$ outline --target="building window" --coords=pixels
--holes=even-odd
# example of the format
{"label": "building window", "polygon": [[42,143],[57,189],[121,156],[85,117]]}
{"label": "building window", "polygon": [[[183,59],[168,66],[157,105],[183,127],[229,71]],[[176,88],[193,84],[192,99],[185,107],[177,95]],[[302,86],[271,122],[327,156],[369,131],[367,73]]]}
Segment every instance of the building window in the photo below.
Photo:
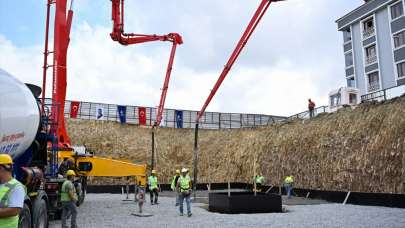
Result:
{"label": "building window", "polygon": [[332,107],[336,107],[340,105],[341,103],[341,97],[340,93],[336,93],[338,94],[335,94],[331,96],[330,97],[330,106]]}
{"label": "building window", "polygon": [[355,88],[355,81],[354,77],[349,77],[351,78],[347,78],[347,87],[351,87]]}
{"label": "building window", "polygon": [[358,104],[357,103],[357,94],[351,93],[349,93],[349,104],[354,105]]}
{"label": "building window", "polygon": [[368,81],[368,91],[371,92],[379,90],[380,88],[379,76],[378,72],[373,72],[375,73],[371,73],[367,75]]}
{"label": "building window", "polygon": [[375,63],[377,60],[376,49],[376,45],[372,45],[370,46],[365,49],[365,53],[366,55],[365,57],[366,65],[369,65]]}
{"label": "building window", "polygon": [[393,20],[397,18],[398,18],[404,14],[403,10],[403,6],[402,1],[399,2],[391,6],[391,19]]}
{"label": "building window", "polygon": [[345,43],[351,41],[352,39],[351,35],[351,31],[349,27],[347,30],[343,31],[344,41]]}
{"label": "building window", "polygon": [[345,63],[346,67],[354,66],[353,65],[353,56],[352,52],[348,52],[350,53],[345,54]]}
{"label": "building window", "polygon": [[405,62],[397,64],[398,76],[398,78],[402,78],[405,77]]}
{"label": "building window", "polygon": [[373,18],[371,18],[363,22],[363,38],[365,39],[369,37],[374,35],[375,33],[374,22]]}
{"label": "building window", "polygon": [[405,31],[403,31],[398,33],[394,35],[393,36],[394,40],[394,44],[395,48],[401,47],[401,46],[405,45]]}

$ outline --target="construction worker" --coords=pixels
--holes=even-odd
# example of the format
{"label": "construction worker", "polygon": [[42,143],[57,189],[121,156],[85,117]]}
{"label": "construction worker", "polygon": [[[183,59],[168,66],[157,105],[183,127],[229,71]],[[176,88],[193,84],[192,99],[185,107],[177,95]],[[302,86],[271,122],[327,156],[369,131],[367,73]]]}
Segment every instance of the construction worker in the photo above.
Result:
{"label": "construction worker", "polygon": [[171,187],[172,191],[174,191],[176,195],[176,201],[175,206],[178,206],[179,204],[179,192],[177,186],[178,179],[180,178],[180,170],[176,170],[176,174],[173,178],[171,183]]}
{"label": "construction worker", "polygon": [[26,193],[25,188],[21,183],[12,177],[13,163],[12,158],[7,154],[0,154],[0,228],[17,228],[19,221],[19,214],[24,205],[24,201]]}
{"label": "construction worker", "polygon": [[76,192],[75,186],[74,186],[73,182],[76,175],[74,171],[69,169],[66,173],[67,178],[62,185],[61,191],[62,213],[62,228],[66,228],[66,222],[69,215],[71,215],[71,228],[76,228],[77,226],[76,222],[77,214],[77,210],[76,203],[78,199]]}
{"label": "construction worker", "polygon": [[294,178],[291,174],[290,176],[286,176],[285,180],[284,181],[284,186],[286,190],[287,194],[287,198],[289,199],[291,198],[291,194],[293,189]]}
{"label": "construction worker", "polygon": [[313,118],[315,115],[314,110],[316,105],[315,104],[311,99],[308,99],[308,107],[310,118]]}
{"label": "construction worker", "polygon": [[264,186],[264,180],[265,180],[263,175],[261,174],[257,175],[256,174],[255,180],[256,186],[256,190],[260,192],[262,189],[263,184]]}
{"label": "construction worker", "polygon": [[180,208],[179,206],[180,212],[180,216],[183,216],[183,206],[184,200],[186,201],[187,211],[188,218],[192,216],[191,209],[191,186],[192,186],[190,177],[188,174],[188,169],[184,168],[181,171],[181,175],[178,180],[177,185],[177,189],[178,187],[180,194],[179,193]]}
{"label": "construction worker", "polygon": [[152,170],[151,174],[152,175],[148,177],[148,184],[150,195],[150,200],[152,205],[154,204],[158,204],[158,190],[159,192],[158,183],[157,174],[156,170]]}
{"label": "construction worker", "polygon": [[58,169],[58,174],[62,177],[66,177],[66,172],[71,169],[73,169],[74,164],[74,160],[71,158],[64,158],[62,163],[60,165]]}

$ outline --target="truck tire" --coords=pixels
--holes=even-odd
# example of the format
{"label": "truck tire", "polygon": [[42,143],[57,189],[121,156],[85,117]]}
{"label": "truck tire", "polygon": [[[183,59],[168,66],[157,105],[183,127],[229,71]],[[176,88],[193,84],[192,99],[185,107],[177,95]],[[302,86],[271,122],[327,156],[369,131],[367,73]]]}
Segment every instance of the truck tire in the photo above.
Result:
{"label": "truck tire", "polygon": [[80,182],[78,182],[75,184],[77,195],[78,193],[78,200],[76,204],[78,207],[84,202],[87,191],[87,177],[82,177],[80,180]]}
{"label": "truck tire", "polygon": [[21,211],[20,210],[19,221],[19,228],[31,228],[31,213],[30,208],[27,203],[24,203],[24,205]]}
{"label": "truck tire", "polygon": [[46,199],[41,198],[36,200],[35,201],[33,209],[33,228],[48,228],[49,222],[48,223],[47,204],[45,200]]}

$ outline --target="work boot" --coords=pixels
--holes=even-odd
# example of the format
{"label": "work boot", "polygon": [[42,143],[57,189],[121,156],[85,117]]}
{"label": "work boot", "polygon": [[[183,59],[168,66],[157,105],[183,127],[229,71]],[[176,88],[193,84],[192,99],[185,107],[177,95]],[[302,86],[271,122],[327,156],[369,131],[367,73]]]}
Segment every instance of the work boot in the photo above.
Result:
{"label": "work boot", "polygon": [[185,214],[181,213],[180,212],[180,216],[183,216]]}
{"label": "work boot", "polygon": [[192,215],[192,213],[188,213],[188,217],[191,217]]}

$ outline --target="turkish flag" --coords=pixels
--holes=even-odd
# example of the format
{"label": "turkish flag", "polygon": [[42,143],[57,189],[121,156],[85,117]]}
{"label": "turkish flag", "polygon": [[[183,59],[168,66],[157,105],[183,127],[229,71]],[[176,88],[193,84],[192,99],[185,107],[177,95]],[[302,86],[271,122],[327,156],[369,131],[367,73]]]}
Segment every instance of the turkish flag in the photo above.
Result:
{"label": "turkish flag", "polygon": [[78,113],[80,105],[80,102],[76,101],[72,101],[71,103],[70,110],[70,117],[73,118],[77,118]]}
{"label": "turkish flag", "polygon": [[140,107],[138,108],[139,124],[142,125],[146,125],[146,108],[144,107]]}

